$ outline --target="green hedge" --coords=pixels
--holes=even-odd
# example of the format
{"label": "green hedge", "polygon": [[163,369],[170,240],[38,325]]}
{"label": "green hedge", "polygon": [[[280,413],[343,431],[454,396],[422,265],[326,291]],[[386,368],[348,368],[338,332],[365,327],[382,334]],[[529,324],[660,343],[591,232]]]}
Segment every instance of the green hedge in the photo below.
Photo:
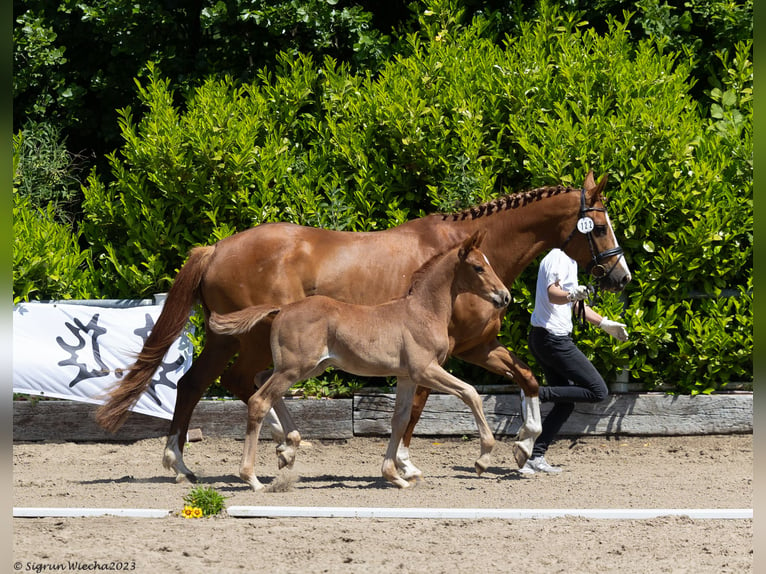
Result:
{"label": "green hedge", "polygon": [[[663,51],[650,42],[632,43],[625,23],[610,21],[608,33],[599,34],[568,15],[542,4],[540,17],[501,47],[484,37],[483,19],[462,27],[449,11],[430,10],[421,16],[423,33],[408,36],[408,52],[385,64],[377,76],[354,72],[328,58],[319,63],[306,56],[282,57],[275,73],[262,72],[256,81],[242,85],[229,78],[208,79],[179,105],[168,81],[155,71],[138,86],[144,115],[136,122],[130,109],[120,111],[123,145],[110,159],[110,181],[93,172],[85,185],[83,236],[90,241],[104,297],[136,297],[167,289],[191,246],[211,242],[261,222],[283,220],[348,230],[382,229],[435,210],[451,210],[507,192],[557,182],[580,184],[587,169],[609,174],[609,210],[635,276],[623,295],[603,294],[597,308],[627,323],[632,339],[622,345],[594,328],[577,333],[578,341],[609,381],[624,367],[648,389],[667,384],[684,393],[710,392],[732,381],[752,381],[752,66],[746,57],[751,45],[739,45],[736,55],[724,56],[728,73],[704,110],[689,96],[691,62],[680,54]],[[515,303],[509,312],[500,338],[530,363],[526,341],[535,272],[533,264],[512,287]],[[475,383],[497,380],[465,366],[453,366]]]}

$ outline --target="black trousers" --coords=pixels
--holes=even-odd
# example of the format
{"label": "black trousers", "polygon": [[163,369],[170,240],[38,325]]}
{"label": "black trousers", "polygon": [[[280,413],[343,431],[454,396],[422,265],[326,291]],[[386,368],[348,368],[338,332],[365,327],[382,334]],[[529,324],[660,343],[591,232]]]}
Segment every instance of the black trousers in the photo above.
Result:
{"label": "black trousers", "polygon": [[547,386],[540,386],[540,403],[551,402],[555,404],[542,423],[542,432],[536,440],[531,456],[536,457],[544,455],[551,443],[573,411],[576,402],[600,402],[608,397],[608,389],[602,377],[587,358],[576,346],[570,336],[557,336],[540,327],[532,327],[528,338],[530,350],[541,366]]}

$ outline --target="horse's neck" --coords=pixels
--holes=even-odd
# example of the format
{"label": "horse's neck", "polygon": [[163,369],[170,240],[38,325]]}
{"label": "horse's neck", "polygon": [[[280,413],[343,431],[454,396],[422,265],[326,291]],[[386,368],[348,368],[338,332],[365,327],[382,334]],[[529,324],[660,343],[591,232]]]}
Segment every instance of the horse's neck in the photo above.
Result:
{"label": "horse's neck", "polygon": [[487,256],[496,272],[506,285],[510,285],[518,276],[538,255],[555,247],[561,247],[569,233],[574,227],[579,208],[579,194],[572,188],[557,194],[532,200],[528,204],[494,211],[488,215],[486,213],[475,217],[469,215],[463,220],[460,216],[456,222],[453,216],[433,216],[432,225],[441,228],[442,233],[434,235],[451,236],[450,229],[454,229],[460,236],[469,235],[480,228],[488,232],[480,247]]}

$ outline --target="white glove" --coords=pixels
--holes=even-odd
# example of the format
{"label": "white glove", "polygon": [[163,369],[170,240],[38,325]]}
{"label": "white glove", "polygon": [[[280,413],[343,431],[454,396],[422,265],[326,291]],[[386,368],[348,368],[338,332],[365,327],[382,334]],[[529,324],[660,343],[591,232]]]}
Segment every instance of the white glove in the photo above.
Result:
{"label": "white glove", "polygon": [[589,293],[587,286],[582,285],[578,285],[570,289],[567,295],[567,300],[570,302],[580,301],[586,299]]}
{"label": "white glove", "polygon": [[626,329],[626,325],[618,322],[603,318],[598,326],[611,336],[623,342],[628,340],[628,334]]}

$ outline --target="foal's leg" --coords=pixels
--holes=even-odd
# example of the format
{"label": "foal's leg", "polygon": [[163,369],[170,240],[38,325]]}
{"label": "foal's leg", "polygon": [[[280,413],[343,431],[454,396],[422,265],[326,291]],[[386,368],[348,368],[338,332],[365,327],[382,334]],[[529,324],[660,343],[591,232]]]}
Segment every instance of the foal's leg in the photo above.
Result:
{"label": "foal's leg", "polygon": [[[257,392],[251,396],[248,402],[247,428],[240,470],[240,477],[251,486],[253,490],[261,490],[263,486],[258,479],[254,471],[258,439],[263,421],[272,406],[297,379],[284,372],[275,372]],[[296,449],[300,442],[300,436],[297,430],[292,430],[287,434],[286,441],[289,448]]]}
{"label": "foal's leg", "polygon": [[516,463],[521,468],[526,462],[530,455],[536,439],[540,434],[542,429],[539,401],[539,384],[527,365],[495,339],[482,346],[458,353],[455,355],[466,361],[483,367],[489,370],[512,380],[521,387],[526,397],[526,412],[512,448]]}
{"label": "foal's leg", "polygon": [[[296,457],[296,448],[286,442],[286,435],[297,429],[290,413],[286,406],[285,402],[281,398],[274,402],[273,406],[266,415],[266,421],[271,430],[272,439],[277,443],[276,450],[278,466],[281,469],[285,467],[292,468]],[[255,386],[260,388],[265,380],[269,378],[273,372],[273,370],[259,372],[255,377]],[[284,426],[280,423],[284,420]]]}
{"label": "foal's leg", "polygon": [[[241,341],[241,351],[235,362],[221,379],[222,385],[239,399],[246,403],[256,390],[270,375],[271,371],[264,371],[272,361],[268,332],[262,330],[260,324]],[[273,411],[269,411],[268,418],[273,440],[278,444],[276,450],[278,467],[282,468],[286,466],[291,467],[295,458],[295,451],[285,441],[285,434],[297,429],[281,397],[277,397],[273,405]]]}
{"label": "foal's leg", "polygon": [[[399,464],[399,454],[397,450],[401,444],[401,439],[410,417],[410,410],[415,389],[415,385],[407,378],[399,378],[397,382],[394,414],[391,423],[392,429],[390,438],[381,471],[384,478],[400,488],[406,488],[410,486],[409,482],[399,475],[397,468]],[[418,474],[414,477],[418,478],[422,473],[416,468]]]}
{"label": "foal's leg", "polygon": [[481,451],[480,456],[475,463],[476,472],[480,475],[488,468],[491,458],[491,453],[495,443],[494,437],[484,415],[482,401],[477,391],[470,385],[447,372],[438,363],[432,362],[421,375],[413,376],[413,381],[420,385],[439,391],[454,395],[461,399],[471,410],[476,421],[480,437]]}

